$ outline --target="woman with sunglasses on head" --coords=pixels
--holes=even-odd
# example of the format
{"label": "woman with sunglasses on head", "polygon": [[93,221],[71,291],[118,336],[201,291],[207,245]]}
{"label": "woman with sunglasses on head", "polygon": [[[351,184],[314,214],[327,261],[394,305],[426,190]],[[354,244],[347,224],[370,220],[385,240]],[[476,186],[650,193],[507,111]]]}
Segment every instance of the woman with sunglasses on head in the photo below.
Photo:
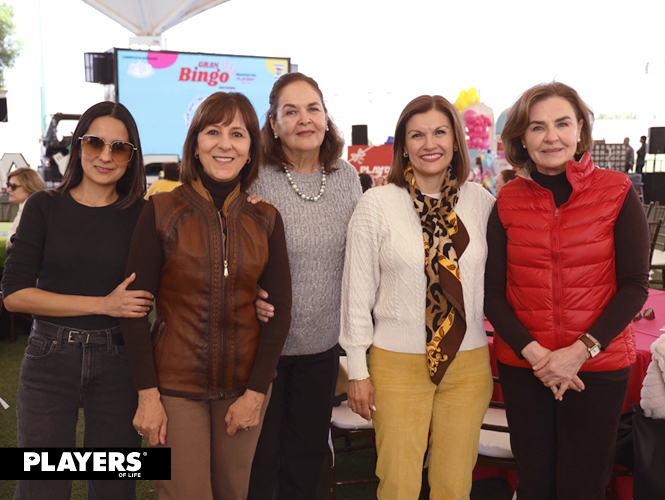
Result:
{"label": "woman with sunglasses on head", "polygon": [[649,248],[648,228],[642,204],[625,173],[595,168],[591,157],[593,113],[573,88],[558,82],[538,85],[524,92],[509,110],[502,135],[506,160],[519,171],[516,178],[502,187],[488,222],[488,253],[485,278],[485,313],[495,329],[494,346],[518,475],[517,497],[521,500],[602,500],[612,471],[618,425],[627,390],[631,366],[635,360],[635,342],[631,321],[648,296]]}
{"label": "woman with sunglasses on head", "polygon": [[[137,398],[119,324],[119,317],[144,317],[154,298],[148,292],[125,290],[135,275],[123,280],[132,233],[144,204],[145,178],[138,132],[134,119],[124,105],[103,101],[88,109],[82,116],[76,128],[68,165],[61,184],[54,190],[37,192],[27,201],[5,265],[2,286],[5,305],[9,311],[31,313],[34,320],[21,370],[17,406],[19,447],[75,447],[78,410],[83,407],[85,421],[84,444],[85,448],[140,447],[141,438],[131,424],[137,405]],[[57,500],[70,498],[71,480],[36,481],[18,480],[14,499],[43,498]],[[89,480],[88,498],[115,500],[134,498],[135,484],[132,480],[114,481]]]}
{"label": "woman with sunglasses on head", "polygon": [[19,203],[18,211],[8,231],[6,245],[8,250],[12,245],[11,238],[15,233],[21,218],[24,204],[28,197],[35,192],[46,189],[46,185],[39,175],[35,170],[25,167],[9,172],[7,183],[7,187],[9,194],[9,201],[13,203]]}

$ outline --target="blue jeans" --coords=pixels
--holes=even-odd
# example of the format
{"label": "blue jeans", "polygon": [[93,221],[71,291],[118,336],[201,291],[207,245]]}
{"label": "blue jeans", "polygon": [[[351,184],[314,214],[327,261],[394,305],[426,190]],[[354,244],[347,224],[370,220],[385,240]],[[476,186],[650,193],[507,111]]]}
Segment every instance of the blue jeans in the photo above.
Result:
{"label": "blue jeans", "polygon": [[[76,447],[76,430],[79,408],[84,408],[84,448],[141,447],[141,438],[133,427],[132,421],[137,407],[137,398],[124,345],[118,345],[120,327],[92,332],[89,338],[84,332],[75,336],[79,339],[89,339],[89,343],[69,341],[71,329],[36,320],[31,330],[20,373],[17,407],[18,423],[18,447]],[[63,500],[70,498],[71,480],[28,480],[17,482],[14,500],[34,499]],[[92,480],[87,482],[88,500],[122,500],[135,498],[135,480]]]}

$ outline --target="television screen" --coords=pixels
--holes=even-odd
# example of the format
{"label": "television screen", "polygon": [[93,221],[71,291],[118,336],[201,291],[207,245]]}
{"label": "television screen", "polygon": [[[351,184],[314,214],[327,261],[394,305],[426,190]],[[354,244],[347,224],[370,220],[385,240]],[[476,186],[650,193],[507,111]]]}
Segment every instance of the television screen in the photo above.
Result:
{"label": "television screen", "polygon": [[239,92],[247,96],[252,103],[262,125],[268,109],[268,97],[275,80],[290,70],[290,59],[196,53],[115,49],[117,69],[116,96],[118,101],[128,108],[137,122],[144,155],[156,155],[175,154],[182,157],[182,149],[187,130],[197,108],[213,92]]}

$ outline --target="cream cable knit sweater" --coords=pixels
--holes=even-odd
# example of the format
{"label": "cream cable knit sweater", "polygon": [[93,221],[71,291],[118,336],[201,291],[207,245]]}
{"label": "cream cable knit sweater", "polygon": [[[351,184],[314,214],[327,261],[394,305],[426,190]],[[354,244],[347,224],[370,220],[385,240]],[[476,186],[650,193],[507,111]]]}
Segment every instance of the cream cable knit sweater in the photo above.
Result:
{"label": "cream cable knit sweater", "polygon": [[[391,184],[368,190],[360,200],[349,223],[342,290],[341,329],[340,344],[347,353],[350,379],[368,377],[365,352],[371,344],[388,351],[422,354],[426,353],[425,322],[426,281],[424,269],[424,246],[421,224],[407,189]],[[467,330],[460,350],[471,350],[487,345],[483,311],[485,262],[487,254],[486,233],[487,222],[495,198],[481,186],[471,183],[464,183],[455,210],[469,232],[470,242],[459,261],[467,320]],[[373,311],[375,325],[371,324]]]}

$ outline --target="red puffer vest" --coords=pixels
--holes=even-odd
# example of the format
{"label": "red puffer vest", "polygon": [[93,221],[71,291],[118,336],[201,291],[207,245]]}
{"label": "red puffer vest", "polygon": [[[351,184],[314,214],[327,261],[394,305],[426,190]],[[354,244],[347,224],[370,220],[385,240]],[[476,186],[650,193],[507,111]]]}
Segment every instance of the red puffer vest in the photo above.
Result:
{"label": "red puffer vest", "polygon": [[[573,189],[570,199],[557,209],[552,193],[529,178],[518,178],[503,187],[497,202],[499,216],[507,234],[507,278],[506,297],[521,323],[541,345],[551,350],[569,346],[594,323],[616,291],[614,243],[614,225],[631,183],[623,173],[599,169],[594,166],[590,156],[587,152],[579,162],[569,161],[566,172]],[[635,341],[631,323],[598,355],[582,366],[581,371],[599,371],[614,370],[630,366],[635,360]],[[506,364],[518,367],[530,367],[528,362],[519,358],[497,333],[494,344],[496,358]]]}

